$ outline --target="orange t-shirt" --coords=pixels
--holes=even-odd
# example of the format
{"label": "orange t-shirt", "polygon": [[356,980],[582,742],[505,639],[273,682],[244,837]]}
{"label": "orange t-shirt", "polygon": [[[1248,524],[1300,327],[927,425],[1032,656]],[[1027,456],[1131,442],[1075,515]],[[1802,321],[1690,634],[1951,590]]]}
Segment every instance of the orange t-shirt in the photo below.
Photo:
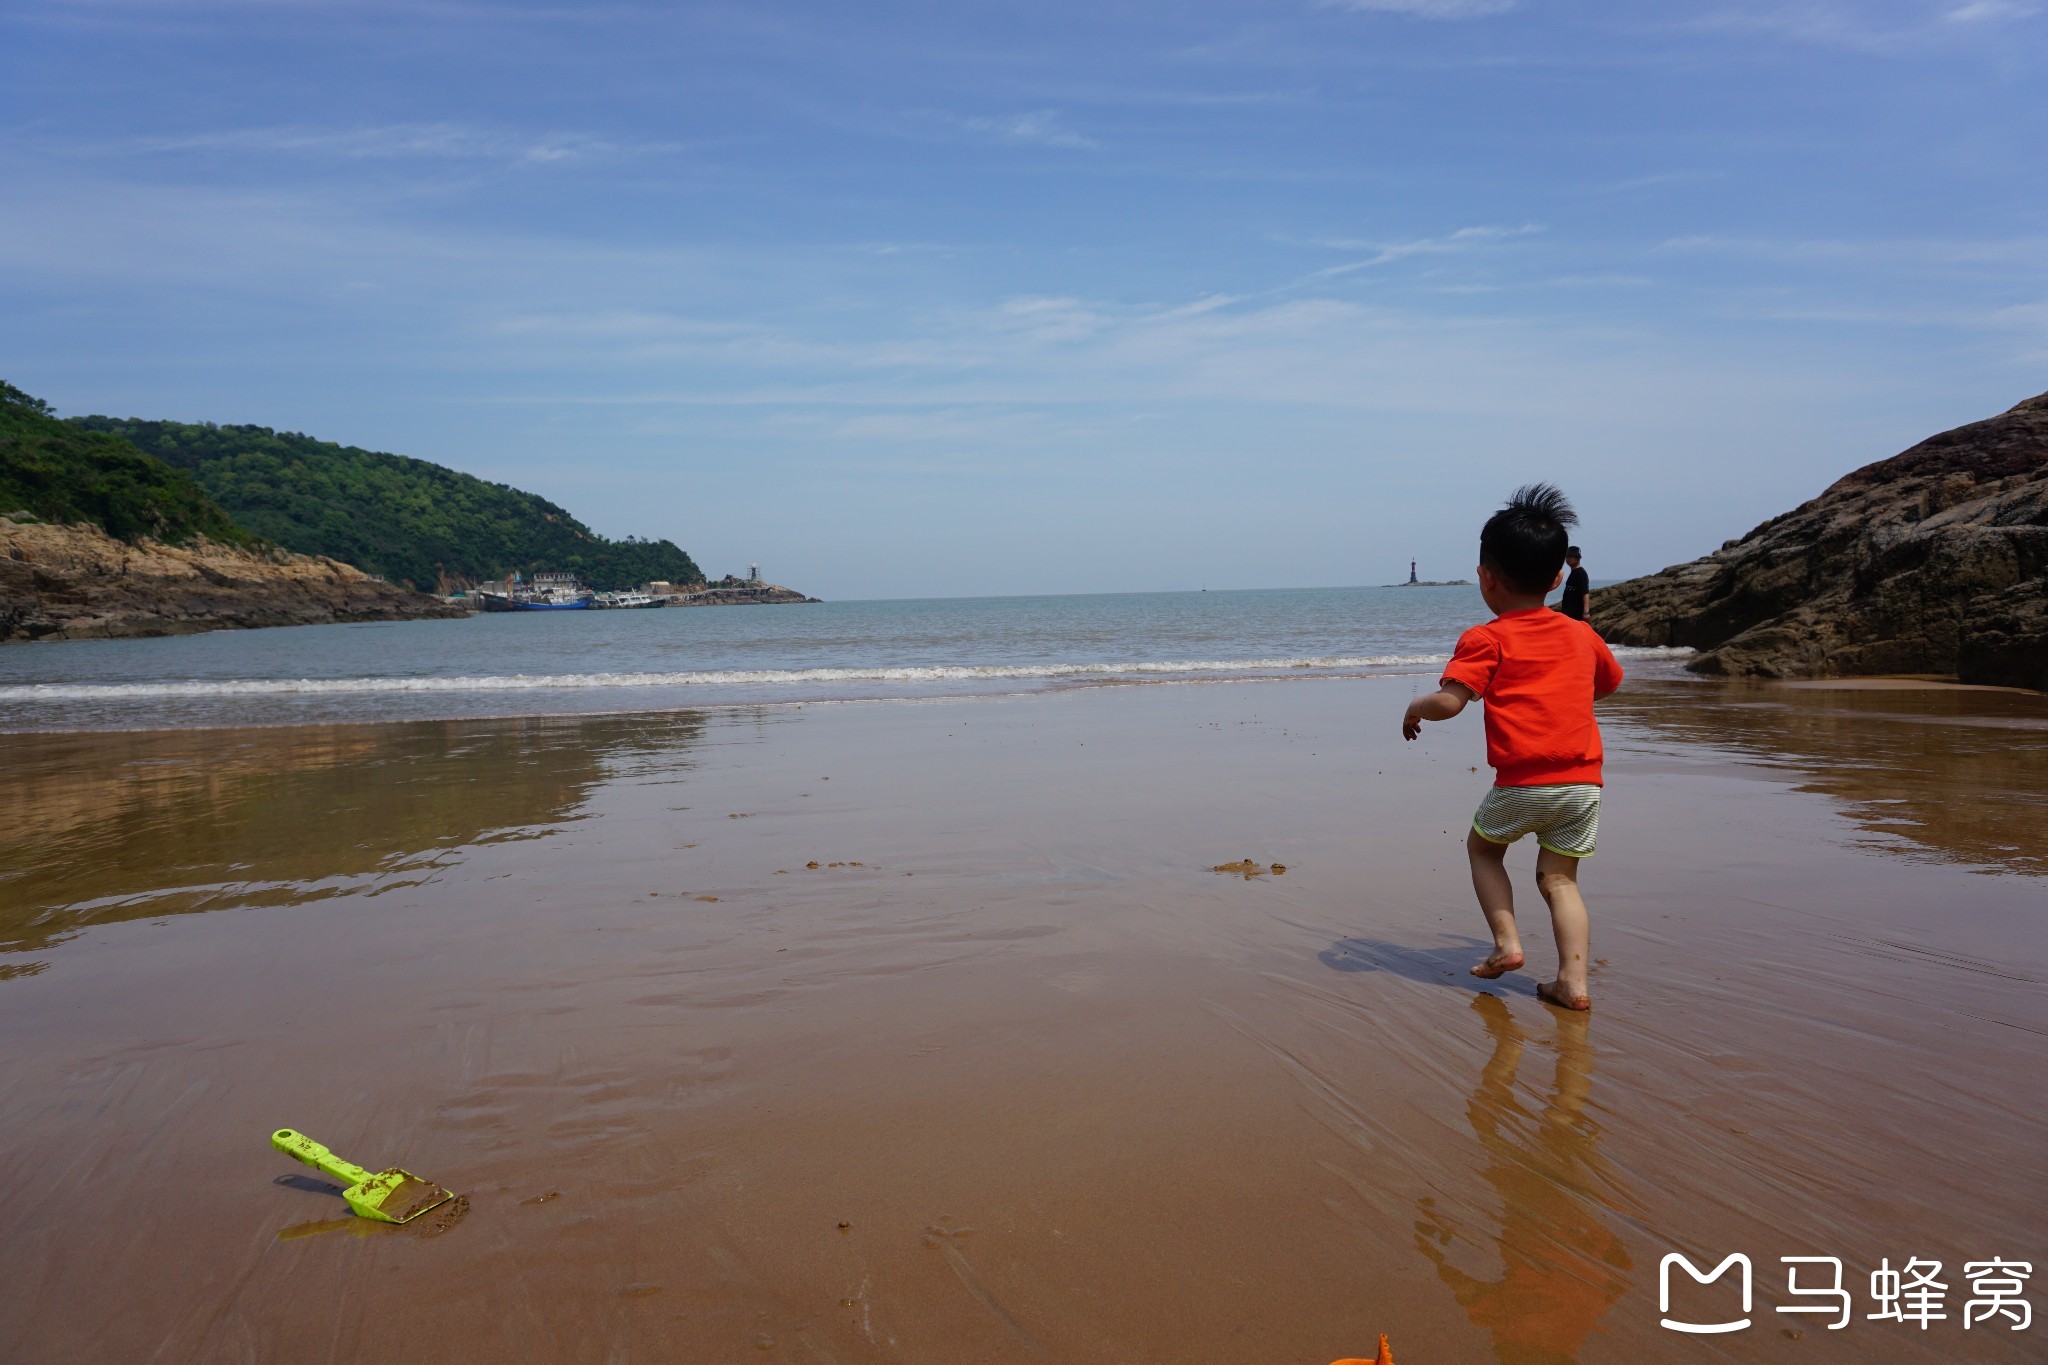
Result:
{"label": "orange t-shirt", "polygon": [[1602,782],[1602,745],[1592,702],[1615,691],[1624,673],[1609,649],[1588,624],[1541,607],[1509,612],[1463,633],[1441,678],[1466,685],[1484,701],[1488,762],[1496,771],[1497,787]]}

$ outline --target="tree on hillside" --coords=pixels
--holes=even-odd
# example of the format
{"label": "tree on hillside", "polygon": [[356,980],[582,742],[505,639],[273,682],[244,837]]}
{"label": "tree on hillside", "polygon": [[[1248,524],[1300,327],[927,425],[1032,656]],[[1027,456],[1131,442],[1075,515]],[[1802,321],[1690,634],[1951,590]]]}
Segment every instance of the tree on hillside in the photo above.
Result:
{"label": "tree on hillside", "polygon": [[567,571],[602,589],[647,581],[700,582],[704,576],[688,554],[670,541],[630,537],[614,542],[591,531],[562,508],[536,495],[411,457],[364,450],[269,428],[86,417],[71,420],[85,430],[119,435],[191,475],[244,525],[297,552],[332,556],[391,579],[425,587],[496,580],[511,572]]}
{"label": "tree on hillside", "polygon": [[201,535],[223,543],[250,547],[257,542],[209,497],[193,475],[144,452],[116,435],[84,430],[56,418],[48,403],[0,380],[0,514],[23,511],[48,522],[96,525],[117,538],[133,541],[146,537],[179,544]]}

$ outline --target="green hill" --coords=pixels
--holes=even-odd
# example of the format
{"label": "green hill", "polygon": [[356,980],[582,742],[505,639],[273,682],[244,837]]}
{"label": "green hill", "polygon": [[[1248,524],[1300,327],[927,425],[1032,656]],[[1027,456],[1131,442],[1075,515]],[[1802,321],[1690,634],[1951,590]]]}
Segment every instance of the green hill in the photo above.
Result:
{"label": "green hill", "polygon": [[0,515],[24,510],[47,522],[94,524],[128,542],[145,536],[180,544],[200,535],[229,545],[250,546],[255,540],[215,503],[190,473],[170,466],[115,435],[84,430],[55,418],[48,404],[0,380]]}
{"label": "green hill", "polygon": [[93,416],[69,419],[77,430],[118,436],[192,476],[239,524],[292,551],[331,557],[427,590],[445,581],[477,583],[504,577],[508,572],[569,571],[598,588],[624,587],[646,581],[699,582],[704,576],[688,554],[668,540],[610,540],[591,531],[563,509],[543,498],[418,459],[354,448],[258,426],[219,426]]}

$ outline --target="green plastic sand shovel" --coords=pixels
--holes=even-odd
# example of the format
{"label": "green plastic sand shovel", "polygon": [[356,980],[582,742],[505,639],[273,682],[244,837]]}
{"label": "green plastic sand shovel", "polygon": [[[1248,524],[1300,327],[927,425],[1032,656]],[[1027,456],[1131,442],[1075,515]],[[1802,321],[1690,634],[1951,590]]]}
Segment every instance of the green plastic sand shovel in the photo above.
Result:
{"label": "green plastic sand shovel", "polygon": [[397,1168],[374,1174],[336,1156],[326,1147],[291,1129],[274,1131],[270,1141],[277,1150],[348,1185],[342,1196],[359,1217],[402,1224],[451,1200],[451,1192]]}

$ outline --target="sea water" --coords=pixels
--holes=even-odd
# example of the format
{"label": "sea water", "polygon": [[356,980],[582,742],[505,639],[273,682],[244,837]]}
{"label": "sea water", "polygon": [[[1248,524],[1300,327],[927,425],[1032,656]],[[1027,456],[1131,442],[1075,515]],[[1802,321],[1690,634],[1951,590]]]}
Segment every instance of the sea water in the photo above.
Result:
{"label": "sea water", "polygon": [[[761,606],[493,614],[461,619],[236,630],[154,639],[43,642],[0,647],[0,730],[143,728],[625,712],[690,707],[933,698],[1084,686],[1247,681],[1394,673],[1429,674],[1445,660],[1461,629],[1490,616],[1473,587],[1398,587],[857,601]],[[1617,650],[1623,658],[1666,668],[1685,651]]]}

